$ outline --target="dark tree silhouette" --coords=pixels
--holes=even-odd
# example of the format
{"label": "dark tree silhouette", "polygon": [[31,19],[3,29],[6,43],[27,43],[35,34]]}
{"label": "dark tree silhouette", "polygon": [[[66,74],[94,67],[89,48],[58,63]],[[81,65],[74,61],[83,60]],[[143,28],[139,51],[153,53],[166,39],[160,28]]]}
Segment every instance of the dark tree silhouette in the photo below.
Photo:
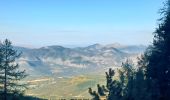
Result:
{"label": "dark tree silhouette", "polygon": [[161,9],[161,14],[164,16],[159,20],[159,24],[158,27],[155,31],[154,34],[153,45],[150,46],[145,53],[144,57],[143,57],[145,61],[143,61],[145,66],[146,66],[146,77],[148,81],[151,84],[148,84],[152,94],[152,99],[155,100],[168,100],[170,97],[170,0],[167,0],[167,1],[163,9]]}
{"label": "dark tree silhouette", "polygon": [[108,100],[114,100],[115,99],[116,100],[122,97],[121,92],[122,88],[120,87],[121,85],[119,81],[115,80],[113,80],[114,74],[115,76],[115,71],[111,69],[110,68],[108,72],[106,72],[106,79],[107,81],[106,86],[108,89],[109,93],[107,97]]}
{"label": "dark tree silhouette", "polygon": [[18,58],[20,56],[20,52],[19,54],[16,50],[14,50],[13,46],[12,46],[10,41],[7,38],[2,44],[1,42],[0,49],[0,74],[1,84],[3,85],[2,87],[3,91],[2,89],[4,96],[4,100],[7,100],[7,95],[9,94],[13,94],[15,96],[19,94],[23,93],[23,92],[26,87],[26,85],[19,82],[19,81],[27,76],[25,73],[25,71],[20,71],[19,69],[19,65],[15,62],[16,58]]}
{"label": "dark tree silhouette", "polygon": [[100,100],[100,96],[99,95],[96,91],[92,91],[91,87],[90,89],[89,87],[89,94],[93,97],[92,100]]}
{"label": "dark tree silhouette", "polygon": [[[118,76],[115,76],[115,72],[116,73],[114,70],[110,69],[108,70],[110,71],[106,72],[106,88],[103,84],[102,88],[99,84],[97,85],[98,91],[97,95],[96,92],[93,93],[91,88],[89,88],[90,94],[94,93],[93,94],[93,97],[99,97],[99,98],[103,96],[105,96],[107,100],[131,100],[133,99],[127,99],[127,95],[128,96],[129,96],[128,98],[130,98],[130,96],[126,93],[130,92],[129,87],[127,89],[127,85],[130,86],[132,81],[129,79],[133,76],[132,71],[133,73],[132,66],[128,61],[122,64],[122,69],[117,70],[117,72]],[[116,78],[118,79],[115,79]]]}
{"label": "dark tree silhouette", "polygon": [[129,63],[127,61],[125,64],[121,64],[123,69],[119,70],[118,69],[119,77],[118,75],[118,80],[113,79],[114,76],[115,78],[115,71],[109,68],[109,72],[106,72],[106,82],[107,82],[106,86],[109,93],[107,96],[107,100],[169,100],[170,98],[170,0],[167,0],[163,9],[161,9],[161,14],[164,16],[158,21],[160,22],[154,34],[153,44],[148,47],[148,48],[138,61],[138,65],[136,69],[133,69]]}
{"label": "dark tree silhouette", "polygon": [[105,93],[103,92],[105,92],[103,87],[100,86],[100,84],[97,84],[97,86],[98,92],[100,96],[105,96]]}

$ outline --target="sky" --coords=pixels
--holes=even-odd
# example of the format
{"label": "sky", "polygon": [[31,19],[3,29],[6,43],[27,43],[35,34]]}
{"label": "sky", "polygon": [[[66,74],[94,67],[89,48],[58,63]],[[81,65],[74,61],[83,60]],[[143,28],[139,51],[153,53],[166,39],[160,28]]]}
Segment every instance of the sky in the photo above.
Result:
{"label": "sky", "polygon": [[80,46],[97,43],[104,44],[118,43],[122,44],[135,45],[141,44],[146,45],[150,44],[152,41],[154,31],[157,25],[157,21],[160,17],[158,11],[163,5],[163,0],[1,0],[0,5],[0,39],[1,41],[7,38],[11,40],[14,45],[33,47],[38,47],[52,45],[78,45]]}

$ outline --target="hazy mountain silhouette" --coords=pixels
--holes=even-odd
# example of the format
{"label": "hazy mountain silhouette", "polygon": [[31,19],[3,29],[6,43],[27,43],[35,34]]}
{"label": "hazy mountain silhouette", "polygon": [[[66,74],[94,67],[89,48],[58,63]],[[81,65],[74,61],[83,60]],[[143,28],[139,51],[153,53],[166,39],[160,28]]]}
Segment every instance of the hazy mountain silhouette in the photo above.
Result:
{"label": "hazy mountain silhouette", "polygon": [[85,47],[68,48],[61,46],[56,45],[54,46],[49,46],[33,49],[21,47],[14,47],[18,50],[22,52],[22,56],[21,57],[18,61],[20,65],[23,69],[27,69],[25,70],[32,75],[50,75],[55,74],[64,76],[67,75],[76,75],[81,73],[81,74],[86,72],[90,73],[93,69],[98,69],[100,66],[100,71],[103,67],[105,69],[109,67],[117,67],[121,65],[122,61],[125,61],[125,59],[130,58],[134,59],[136,57],[146,49],[146,46],[141,45],[137,46],[138,45],[131,46],[127,46],[121,45],[116,43],[116,44],[103,45],[99,44],[95,44]]}

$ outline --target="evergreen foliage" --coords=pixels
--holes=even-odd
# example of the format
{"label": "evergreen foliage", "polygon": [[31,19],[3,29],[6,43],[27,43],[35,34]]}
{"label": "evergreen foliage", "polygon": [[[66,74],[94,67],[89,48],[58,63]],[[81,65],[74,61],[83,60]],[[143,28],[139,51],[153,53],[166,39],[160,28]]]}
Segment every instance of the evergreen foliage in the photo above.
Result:
{"label": "evergreen foliage", "polygon": [[170,97],[170,0],[167,0],[163,9],[161,9],[161,14],[164,16],[159,20],[159,24],[154,33],[153,45],[151,45],[145,53],[144,58],[145,61],[143,61],[146,66],[146,76],[147,80],[151,83],[149,85],[152,87],[150,91],[153,94],[151,95],[153,100],[168,100]]}
{"label": "evergreen foliage", "polygon": [[100,100],[99,94],[95,91],[91,91],[93,90],[90,88],[89,89],[89,94],[93,97],[92,100]]}
{"label": "evergreen foliage", "polygon": [[20,56],[20,53],[19,53],[15,50],[11,44],[11,42],[7,39],[2,43],[0,45],[0,76],[1,92],[1,98],[2,96],[4,100],[5,100],[9,99],[7,98],[9,94],[13,94],[14,97],[16,97],[20,95],[22,95],[22,94],[26,88],[26,84],[24,84],[18,81],[20,81],[20,80],[25,78],[27,76],[25,72],[26,71],[21,71],[19,70],[19,66],[16,62],[15,60]]}
{"label": "evergreen foliage", "polygon": [[154,34],[153,44],[149,46],[147,50],[145,52],[139,59],[138,64],[136,69],[133,68],[134,65],[130,64],[127,62],[123,64],[122,65],[122,69],[118,70],[119,75],[117,80],[112,77],[115,77],[115,71],[109,68],[109,72],[106,72],[106,82],[107,82],[106,86],[108,90],[109,94],[107,96],[107,100],[169,100],[170,98],[170,0],[167,0],[163,9],[161,9],[161,14],[164,16],[158,21],[160,22]]}
{"label": "evergreen foliage", "polygon": [[131,64],[127,61],[126,63],[122,64],[122,69],[117,70],[118,76],[118,80],[117,78],[116,80],[117,76],[114,75],[116,74],[115,70],[109,69],[108,73],[107,71],[106,74],[106,88],[103,84],[102,88],[98,83],[97,88],[98,86],[98,92],[94,91],[92,92],[92,90],[90,87],[89,90],[91,92],[88,92],[92,95],[93,92],[93,94],[94,100],[100,100],[100,96],[101,97],[105,96],[107,100],[128,100],[127,98],[128,96],[129,100],[133,100],[129,98],[133,96],[131,96],[127,93],[131,93],[129,88],[131,88],[132,84],[130,83],[132,79],[130,78],[133,78],[133,74],[132,74],[134,71]]}

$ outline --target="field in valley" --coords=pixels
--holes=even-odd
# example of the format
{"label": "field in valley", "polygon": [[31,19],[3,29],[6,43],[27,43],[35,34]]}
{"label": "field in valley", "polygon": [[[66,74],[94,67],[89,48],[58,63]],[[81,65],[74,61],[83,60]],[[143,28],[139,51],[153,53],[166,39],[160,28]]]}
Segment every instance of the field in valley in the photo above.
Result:
{"label": "field in valley", "polygon": [[26,91],[26,95],[29,95],[38,97],[42,98],[49,99],[69,98],[69,99],[72,98],[76,99],[79,98],[91,98],[91,97],[88,93],[88,88],[91,87],[94,89],[96,89],[96,86],[99,82],[99,84],[104,85],[105,83],[105,76],[103,75],[81,75],[83,76],[65,77],[47,77],[35,78],[29,79],[28,84],[29,82],[29,89]]}

